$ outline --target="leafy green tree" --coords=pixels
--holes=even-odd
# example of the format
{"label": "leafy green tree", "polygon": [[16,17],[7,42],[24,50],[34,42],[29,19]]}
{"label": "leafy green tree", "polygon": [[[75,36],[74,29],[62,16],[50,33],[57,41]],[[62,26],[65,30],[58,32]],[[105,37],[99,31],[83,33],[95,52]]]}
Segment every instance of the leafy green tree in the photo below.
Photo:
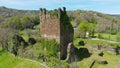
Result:
{"label": "leafy green tree", "polygon": [[9,42],[10,40],[13,36],[15,32],[14,33],[13,29],[5,28],[0,28],[0,44],[2,45],[2,49],[5,50],[9,50]]}
{"label": "leafy green tree", "polygon": [[38,25],[40,23],[39,16],[35,15],[34,15],[32,17],[31,15],[32,22],[35,24],[33,25]]}
{"label": "leafy green tree", "polygon": [[39,23],[39,17],[35,15],[27,16],[25,15],[21,18],[17,17],[19,16],[14,16],[7,19],[5,21],[0,27],[5,27],[19,30],[26,29],[26,28],[33,29],[35,25],[38,25]]}
{"label": "leafy green tree", "polygon": [[97,20],[92,16],[91,18],[87,20],[88,22],[92,23],[97,24]]}
{"label": "leafy green tree", "polygon": [[25,28],[33,28],[34,24],[32,23],[31,22],[30,18],[28,16],[24,16],[21,20],[23,30]]}
{"label": "leafy green tree", "polygon": [[95,29],[95,24],[93,23],[89,23],[88,30],[91,36],[94,37]]}
{"label": "leafy green tree", "polygon": [[7,19],[6,20],[4,24],[4,26],[9,28],[16,29],[21,29],[21,22],[19,17],[15,16]]}
{"label": "leafy green tree", "polygon": [[86,35],[86,33],[88,30],[89,23],[86,21],[84,21],[78,25],[78,30],[83,32],[84,34],[84,38]]}
{"label": "leafy green tree", "polygon": [[39,17],[35,16],[25,16],[27,15],[23,16],[22,20],[21,18],[22,27],[23,29],[28,28],[33,29],[35,25],[38,25],[39,23]]}

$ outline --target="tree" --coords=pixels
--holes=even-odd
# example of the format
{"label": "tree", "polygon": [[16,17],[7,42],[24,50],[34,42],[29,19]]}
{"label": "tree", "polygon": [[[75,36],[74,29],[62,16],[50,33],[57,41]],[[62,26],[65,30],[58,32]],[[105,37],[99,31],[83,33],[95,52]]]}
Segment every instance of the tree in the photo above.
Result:
{"label": "tree", "polygon": [[22,20],[21,18],[22,27],[23,29],[28,28],[33,29],[34,26],[39,24],[39,17],[35,16],[25,16],[27,15],[23,16]]}
{"label": "tree", "polygon": [[4,24],[4,26],[10,28],[15,29],[19,29],[17,30],[21,29],[21,22],[19,17],[15,16],[12,17],[7,19],[6,20]]}
{"label": "tree", "polygon": [[90,36],[91,34],[93,38],[94,37],[95,29],[95,24],[93,23],[89,23],[88,30],[90,34]]}
{"label": "tree", "polygon": [[88,30],[89,23],[86,21],[84,21],[78,25],[78,30],[83,32],[84,34],[84,38],[86,35],[86,33]]}
{"label": "tree", "polygon": [[89,20],[88,18],[87,20],[90,24],[91,23],[97,24],[97,21],[92,15]]}
{"label": "tree", "polygon": [[29,43],[25,42],[26,41],[22,38],[24,37],[18,36],[20,35],[15,34],[12,39],[12,44],[13,42],[12,46],[13,44],[12,49],[12,53],[16,56],[18,54],[18,50],[21,45],[22,47],[22,49],[26,47],[28,44]]}
{"label": "tree", "polygon": [[33,24],[31,24],[31,21],[29,17],[27,16],[23,16],[22,20],[21,18],[22,27],[23,29],[28,28],[33,28]]}
{"label": "tree", "polygon": [[17,16],[14,16],[10,18],[6,19],[6,20],[3,25],[2,27],[12,28],[13,29],[22,30],[27,28],[32,29],[33,29],[34,26],[39,24],[39,17],[35,15],[31,16],[28,16],[24,15],[21,19]]}
{"label": "tree", "polygon": [[2,46],[3,50],[9,50],[8,47],[9,43],[8,45],[9,40],[13,37],[14,33],[15,32],[11,29],[7,28],[0,28],[0,43]]}

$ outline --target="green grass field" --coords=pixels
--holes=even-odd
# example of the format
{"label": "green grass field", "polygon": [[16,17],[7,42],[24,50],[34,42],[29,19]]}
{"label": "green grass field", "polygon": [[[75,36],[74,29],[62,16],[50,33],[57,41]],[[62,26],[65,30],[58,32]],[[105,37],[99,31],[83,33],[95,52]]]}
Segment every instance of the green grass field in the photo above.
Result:
{"label": "green grass field", "polygon": [[[103,39],[114,41],[116,41],[116,35],[107,34],[103,33],[99,34],[101,35]],[[98,35],[96,32],[95,36],[97,37]]]}
{"label": "green grass field", "polygon": [[[116,68],[118,64],[120,61],[119,56],[120,58],[120,55],[116,55],[104,52],[104,56],[102,57],[98,56],[98,52],[94,53],[91,57],[83,59],[82,61],[77,63],[79,66],[79,68],[89,68],[91,64],[93,61],[94,60],[95,60],[95,64],[91,67],[94,68]],[[104,59],[109,63],[105,65],[104,64],[100,64],[97,62],[103,59]]]}
{"label": "green grass field", "polygon": [[118,43],[114,43],[102,40],[96,40],[88,39],[76,38],[75,40],[74,38],[74,43],[73,41],[74,45],[78,45],[79,40],[80,41],[83,41],[87,44],[91,44],[93,46],[102,45],[107,46],[111,45],[109,46],[118,46],[120,44]]}
{"label": "green grass field", "polygon": [[38,62],[36,62],[24,59],[25,58],[15,57],[11,54],[10,54],[6,51],[2,51],[1,49],[0,54],[0,68],[46,68],[43,66]]}
{"label": "green grass field", "polygon": [[[98,56],[98,52],[99,53],[101,52],[98,50],[93,53],[92,54],[90,57],[82,59],[84,60],[77,62],[73,63],[76,64],[80,67],[78,68],[89,68],[92,62],[95,60],[95,62],[92,68],[116,68],[116,67],[120,61],[120,55],[116,55],[111,53],[105,52],[104,51],[104,56],[102,57]],[[120,44],[118,43],[113,43],[101,40],[97,40],[87,39],[78,38],[74,39],[74,42],[73,42],[76,47],[78,48],[81,46],[77,46],[79,41],[84,41],[86,45],[87,44],[91,46],[103,45],[104,46],[116,46]],[[105,64],[99,64],[98,61],[102,60],[103,59],[107,60],[108,64],[104,65]],[[82,46],[85,47],[87,48],[87,46]]]}

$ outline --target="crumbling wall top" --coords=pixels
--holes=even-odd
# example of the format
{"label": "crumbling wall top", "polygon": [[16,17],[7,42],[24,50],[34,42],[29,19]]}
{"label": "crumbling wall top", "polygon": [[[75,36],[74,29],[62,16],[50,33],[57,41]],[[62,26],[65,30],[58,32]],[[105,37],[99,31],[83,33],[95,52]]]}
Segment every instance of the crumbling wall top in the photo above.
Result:
{"label": "crumbling wall top", "polygon": [[47,14],[48,15],[52,15],[52,16],[56,15],[57,16],[64,12],[66,12],[66,8],[64,6],[62,9],[60,8],[52,10],[47,10],[44,8],[40,8],[40,14],[43,15],[43,14],[46,15]]}

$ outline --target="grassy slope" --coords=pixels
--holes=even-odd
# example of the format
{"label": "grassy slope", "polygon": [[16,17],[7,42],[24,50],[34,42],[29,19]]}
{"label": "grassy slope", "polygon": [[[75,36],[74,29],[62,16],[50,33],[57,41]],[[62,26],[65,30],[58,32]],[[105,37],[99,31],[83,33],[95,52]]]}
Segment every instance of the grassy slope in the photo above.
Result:
{"label": "grassy slope", "polygon": [[10,54],[5,51],[0,51],[0,68],[46,68],[39,63],[40,62],[35,62],[28,60],[22,59],[24,58],[14,57],[14,56]]}
{"label": "grassy slope", "polygon": [[[117,55],[117,56],[113,54],[111,54],[104,52],[104,56],[102,57],[98,56],[97,53],[98,52],[94,53],[91,57],[83,59],[81,62],[78,62],[80,68],[89,68],[93,60],[96,60],[95,64],[94,64],[92,68],[115,68],[120,60],[120,58],[119,60],[120,55]],[[99,64],[97,61],[103,60],[101,59],[106,59],[108,63],[109,64],[103,65],[105,64]]]}
{"label": "grassy slope", "polygon": [[[94,60],[96,61],[94,65],[93,66],[92,68],[115,68],[117,65],[119,61],[120,63],[120,57],[119,59],[120,55],[116,55],[111,53],[105,52],[104,51],[104,56],[102,57],[98,56],[98,53],[100,53],[99,49],[98,51],[95,51],[89,58],[85,58],[81,61],[74,64],[80,65],[79,66],[79,68],[89,68],[91,64]],[[114,44],[115,47],[115,43],[106,42],[101,40],[97,40],[85,39],[80,39],[78,38],[74,40],[74,45],[78,45],[76,44],[81,40],[85,41],[85,43],[90,44],[93,46],[95,46],[99,44],[101,44],[109,46],[110,44]],[[107,60],[108,64],[107,65],[99,64],[100,63],[96,62],[102,60],[103,59]],[[76,46],[78,48],[81,46]],[[87,46],[83,46],[86,47],[87,49]]]}

